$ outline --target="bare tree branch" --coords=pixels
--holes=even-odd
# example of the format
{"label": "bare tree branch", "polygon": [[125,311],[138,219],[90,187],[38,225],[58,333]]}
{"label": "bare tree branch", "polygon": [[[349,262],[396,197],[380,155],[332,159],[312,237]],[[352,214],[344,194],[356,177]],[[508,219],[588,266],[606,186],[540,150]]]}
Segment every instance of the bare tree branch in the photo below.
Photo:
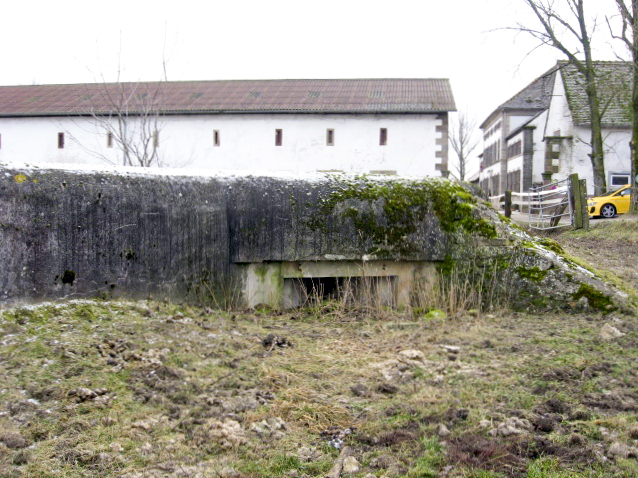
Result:
{"label": "bare tree branch", "polygon": [[[603,193],[606,189],[606,182],[604,162],[604,149],[602,131],[602,116],[598,90],[597,74],[592,54],[592,37],[598,25],[597,17],[589,20],[585,13],[584,0],[521,0],[534,14],[539,26],[533,26],[517,23],[516,30],[526,33],[537,39],[541,45],[549,45],[561,52],[584,78],[584,89],[586,93],[588,102],[591,127],[591,137],[592,151],[590,155],[593,172],[595,193]],[[576,43],[578,47],[572,48],[569,43]]]}
{"label": "bare tree branch", "polygon": [[457,170],[459,180],[464,181],[467,171],[467,167],[472,153],[479,144],[479,140],[476,136],[477,126],[477,120],[468,116],[467,113],[459,112],[455,122],[453,121],[450,137],[450,143],[458,158],[458,165],[455,166]]}

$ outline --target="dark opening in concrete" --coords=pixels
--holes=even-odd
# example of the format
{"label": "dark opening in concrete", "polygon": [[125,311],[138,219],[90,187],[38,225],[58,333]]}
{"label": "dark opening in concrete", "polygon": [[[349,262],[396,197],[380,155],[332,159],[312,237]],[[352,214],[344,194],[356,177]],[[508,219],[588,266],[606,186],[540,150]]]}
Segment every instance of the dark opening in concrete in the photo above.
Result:
{"label": "dark opening in concrete", "polygon": [[396,305],[397,293],[397,276],[384,276],[382,277],[320,277],[306,278],[284,279],[284,289],[288,296],[286,301],[288,306],[296,307],[324,301],[334,300],[349,304],[360,304],[388,306],[392,307]]}

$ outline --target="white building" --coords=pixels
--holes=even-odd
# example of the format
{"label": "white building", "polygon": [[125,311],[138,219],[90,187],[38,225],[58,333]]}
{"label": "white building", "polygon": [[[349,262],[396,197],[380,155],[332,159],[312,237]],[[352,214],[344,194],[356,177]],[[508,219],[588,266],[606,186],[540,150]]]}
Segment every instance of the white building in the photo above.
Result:
{"label": "white building", "polygon": [[[587,180],[588,194],[600,193],[593,190],[593,172],[590,157],[591,132],[588,106],[583,79],[574,66],[566,62],[561,62],[542,75],[520,92],[498,107],[482,124],[484,147],[480,176],[480,186],[488,193],[501,194],[507,189],[519,192],[528,191],[530,187],[551,181],[564,179],[573,173],[578,173],[579,178]],[[631,137],[631,113],[628,106],[631,89],[631,64],[623,62],[596,62],[603,119],[603,130],[606,179],[609,189],[629,183],[631,166],[629,144]]]}
{"label": "white building", "polygon": [[448,170],[448,112],[456,110],[449,82],[445,79],[361,79],[357,80],[258,80],[23,86],[0,86],[0,162],[125,164],[224,170],[252,169],[302,171],[335,171],[445,177]]}

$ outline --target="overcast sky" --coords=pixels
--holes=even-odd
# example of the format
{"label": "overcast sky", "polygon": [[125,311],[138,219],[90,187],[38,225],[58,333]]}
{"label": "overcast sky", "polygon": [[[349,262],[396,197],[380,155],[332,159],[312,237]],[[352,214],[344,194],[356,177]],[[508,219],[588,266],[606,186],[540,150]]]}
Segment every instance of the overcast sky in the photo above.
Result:
{"label": "overcast sky", "polygon": [[[71,0],[4,2],[0,23],[0,43],[2,50],[0,85],[74,83],[117,80],[119,60],[122,81],[161,80],[164,57],[168,80],[316,78],[450,78],[458,109],[469,111],[480,122],[499,105],[553,65],[560,56],[548,47],[529,54],[536,44],[532,38],[499,29],[529,20],[529,14],[521,0],[273,0],[181,1],[113,0],[101,3]],[[597,53],[598,59],[613,59],[608,50],[602,47]],[[609,4],[613,9],[613,0],[590,0],[589,4]]]}

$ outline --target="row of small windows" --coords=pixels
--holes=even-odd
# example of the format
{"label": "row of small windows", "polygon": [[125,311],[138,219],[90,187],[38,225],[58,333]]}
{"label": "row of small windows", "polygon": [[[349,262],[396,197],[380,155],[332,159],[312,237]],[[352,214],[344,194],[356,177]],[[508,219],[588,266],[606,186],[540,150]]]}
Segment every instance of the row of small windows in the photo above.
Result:
{"label": "row of small windows", "polygon": [[[335,129],[326,129],[326,146],[335,146]],[[383,146],[387,145],[387,141],[388,135],[387,128],[380,128],[379,139],[379,144]],[[275,129],[275,146],[283,146],[283,129]],[[213,130],[213,142],[214,146],[221,146],[221,136],[219,130]]]}
{"label": "row of small windows", "polygon": [[[335,129],[326,129],[326,146],[335,146]],[[380,128],[379,139],[379,144],[383,146],[387,145],[388,135],[387,128]],[[283,129],[275,129],[275,146],[283,146]],[[57,135],[57,145],[58,149],[65,149],[65,133],[60,131]],[[219,130],[213,130],[213,146],[221,146],[221,135]],[[107,132],[106,137],[106,144],[107,148],[113,148],[114,144],[114,136],[112,132]],[[155,131],[153,135],[153,146],[158,149],[159,146],[159,131]],[[0,149],[1,147],[1,134],[0,136]]]}
{"label": "row of small windows", "polygon": [[[57,135],[57,145],[58,149],[64,149],[65,145],[65,133],[60,131]],[[107,148],[112,148],[114,144],[114,136],[112,132],[107,132],[106,139],[106,144]],[[153,147],[158,149],[159,145],[159,131],[155,131],[153,134]]]}
{"label": "row of small windows", "polygon": [[484,140],[486,140],[499,130],[500,130],[501,126],[501,121],[499,121],[491,128],[484,134]]}

